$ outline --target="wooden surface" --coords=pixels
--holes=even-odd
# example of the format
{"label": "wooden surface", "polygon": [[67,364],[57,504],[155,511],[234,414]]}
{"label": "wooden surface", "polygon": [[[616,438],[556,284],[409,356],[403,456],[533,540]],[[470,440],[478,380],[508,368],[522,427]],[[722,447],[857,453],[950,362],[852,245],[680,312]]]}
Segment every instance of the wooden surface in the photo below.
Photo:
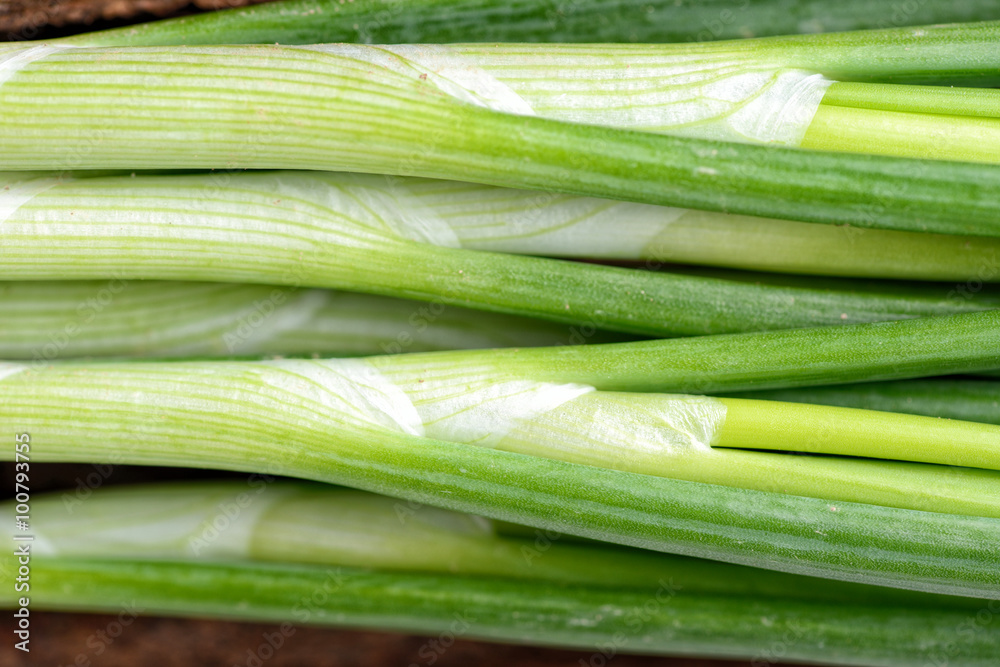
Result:
{"label": "wooden surface", "polygon": [[0,37],[4,41],[34,39],[49,32],[53,28],[67,28],[76,32],[96,22],[131,20],[147,20],[174,15],[183,11],[214,9],[240,6],[269,0],[0,0]]}
{"label": "wooden surface", "polygon": [[[12,667],[57,667],[76,665],[83,667],[253,667],[247,652],[261,645],[263,636],[274,632],[278,626],[263,624],[160,618],[141,618],[109,644],[95,634],[116,620],[115,616],[72,614],[38,613],[33,616],[33,635],[31,656],[16,650],[6,641],[0,650],[0,665]],[[543,648],[523,647],[459,640],[441,653],[420,652],[428,639],[422,637],[396,634],[299,627],[275,653],[256,667],[341,667],[362,666],[383,667],[516,667],[612,667],[744,667],[751,663],[642,656],[619,655],[606,662],[591,662],[594,653]]]}

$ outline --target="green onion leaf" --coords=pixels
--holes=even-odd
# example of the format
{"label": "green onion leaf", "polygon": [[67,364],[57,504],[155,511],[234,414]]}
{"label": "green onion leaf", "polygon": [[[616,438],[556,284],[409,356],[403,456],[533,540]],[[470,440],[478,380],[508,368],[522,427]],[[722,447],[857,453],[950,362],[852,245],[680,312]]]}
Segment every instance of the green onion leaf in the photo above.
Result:
{"label": "green onion leaf", "polygon": [[1000,424],[1000,383],[994,380],[966,378],[936,378],[932,379],[869,383],[849,385],[754,392],[744,392],[735,396],[740,397],[828,405],[922,415],[934,417],[995,424]]}

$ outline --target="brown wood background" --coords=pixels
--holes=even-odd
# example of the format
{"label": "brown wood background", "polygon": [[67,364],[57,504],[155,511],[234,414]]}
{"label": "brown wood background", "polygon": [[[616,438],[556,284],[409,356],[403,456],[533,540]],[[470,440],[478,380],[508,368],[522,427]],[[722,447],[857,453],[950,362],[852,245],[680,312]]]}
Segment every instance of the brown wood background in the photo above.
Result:
{"label": "brown wood background", "polygon": [[[87,644],[92,634],[114,620],[116,616],[40,613],[33,617],[32,653],[28,655],[13,649],[8,640],[0,651],[0,664],[13,667],[59,666],[108,667],[247,667],[248,649],[261,645],[263,634],[275,632],[277,625],[181,619],[141,618],[132,625],[100,655]],[[350,667],[354,666],[417,667],[585,667],[593,653],[458,640],[431,663],[419,653],[427,638],[417,636],[320,628],[301,627],[260,667]],[[742,667],[749,662],[711,661],[677,658],[619,655],[606,662],[607,667]]]}
{"label": "brown wood background", "polygon": [[69,32],[80,32],[95,23],[100,25],[109,22],[132,22],[138,20],[147,20],[195,11],[236,7],[269,0],[0,0],[0,41],[8,41],[40,38],[52,33],[54,29],[62,29]]}

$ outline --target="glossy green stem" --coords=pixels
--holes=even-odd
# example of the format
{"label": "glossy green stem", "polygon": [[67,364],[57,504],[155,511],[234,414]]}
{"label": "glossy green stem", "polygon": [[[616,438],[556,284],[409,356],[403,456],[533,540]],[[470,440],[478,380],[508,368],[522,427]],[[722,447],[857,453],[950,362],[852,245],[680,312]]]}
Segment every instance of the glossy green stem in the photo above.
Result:
{"label": "glossy green stem", "polygon": [[[504,391],[525,392],[523,383],[511,388],[473,368],[453,367],[446,375],[403,381],[386,367],[380,377],[369,367],[333,362],[280,364],[246,362],[70,364],[9,375],[0,386],[7,421],[21,423],[27,433],[51,433],[44,455],[54,457],[100,456],[111,445],[128,461],[203,466],[203,456],[185,448],[192,439],[204,444],[209,462],[221,452],[268,450],[275,438],[294,447],[299,427],[321,439],[326,433],[340,442],[371,439],[373,430],[385,428],[385,416],[409,424],[409,415],[416,412],[415,436],[481,446],[514,453],[651,476],[845,502],[1000,519],[1000,474],[996,451],[999,427],[965,422],[926,425],[920,417],[874,412],[849,415],[853,423],[841,424],[837,408],[726,399],[722,401],[643,394],[588,393],[534,418],[500,399]],[[474,415],[457,428],[447,414],[481,415],[479,401],[457,405],[440,396],[476,390],[485,383],[497,393],[486,402],[492,422]],[[734,447],[778,449],[826,454],[864,455],[866,460],[836,456],[803,456],[729,449]],[[403,399],[373,416],[366,414],[365,405],[394,396]],[[916,464],[912,460],[974,466],[958,476],[945,466]],[[371,383],[380,388],[377,398],[358,392]],[[244,420],[257,424],[262,433],[248,432]],[[341,385],[338,373],[351,377],[354,384]],[[47,416],[52,404],[60,406],[57,416]],[[64,419],[63,412],[78,415],[78,422]],[[330,441],[331,452],[343,446]],[[687,436],[689,430],[705,436]]]}
{"label": "glossy green stem", "polygon": [[[108,301],[134,280],[187,280],[244,283],[267,283],[282,286],[260,309],[271,312],[301,286],[344,289],[541,318],[589,328],[588,341],[597,328],[653,336],[694,335],[780,329],[909,318],[1000,307],[1000,291],[989,289],[958,299],[949,286],[779,280],[753,275],[698,275],[637,270],[449,247],[408,239],[419,233],[421,218],[442,215],[440,235],[448,231],[444,204],[410,213],[398,209],[413,201],[392,199],[392,188],[375,179],[360,182],[337,175],[280,172],[228,175],[224,184],[209,174],[28,181],[23,187],[45,187],[6,217],[0,257],[0,280],[88,280],[112,278]],[[261,312],[259,327],[280,326],[282,313]],[[375,214],[357,204],[367,197],[376,200]],[[131,222],[125,230],[118,222],[124,215]],[[507,224],[517,230],[518,217]]]}
{"label": "glossy green stem", "polygon": [[997,55],[994,46],[1000,30],[1000,21],[993,20],[979,22],[892,28],[875,31],[859,31],[812,35],[798,35],[766,38],[755,42],[760,48],[782,50],[797,67],[818,71],[835,80],[904,83],[975,81],[979,85],[988,85],[997,82],[996,71],[992,64]]}
{"label": "glossy green stem", "polygon": [[[88,240],[71,247],[57,239],[43,247],[44,234],[28,242],[28,252],[0,248],[0,256],[10,263],[0,269],[0,280],[95,279],[114,277],[120,285],[140,280],[188,280],[277,284],[280,294],[300,286],[336,288],[536,318],[567,324],[587,331],[572,339],[568,326],[565,343],[591,340],[597,329],[652,336],[687,336],[800,328],[895,320],[1000,308],[1000,291],[984,290],[968,299],[954,298],[947,286],[841,285],[840,289],[815,284],[769,285],[745,276],[740,280],[613,267],[542,258],[446,248],[402,242],[360,252],[331,245],[311,258],[296,250],[285,251],[277,241],[264,239],[256,245],[237,236],[215,253],[207,244],[190,243],[190,255],[177,259],[178,240],[165,248],[153,234],[145,239],[132,238],[128,249],[119,248],[121,239]],[[257,262],[246,260],[250,248]],[[411,312],[419,312],[422,304],[413,304]]]}
{"label": "glossy green stem", "polygon": [[807,403],[922,415],[948,419],[955,419],[1000,425],[1000,382],[987,379],[933,379],[851,384],[841,386],[786,389],[756,392],[745,392],[735,396],[741,397]]}
{"label": "glossy green stem", "polygon": [[931,1],[873,11],[868,3],[852,0],[834,4],[805,0],[756,0],[752,3],[723,0],[592,0],[559,6],[526,0],[422,0],[415,2],[360,0],[342,4],[336,0],[288,0],[281,2],[155,22],[63,38],[68,43],[99,46],[240,43],[268,43],[301,44],[347,42],[379,43],[522,42],[673,42],[732,39],[803,32],[830,32],[912,25],[965,22],[994,18],[1000,6],[995,0]]}
{"label": "glossy green stem", "polygon": [[408,366],[416,377],[426,369],[463,363],[498,375],[557,382],[578,382],[611,391],[654,391],[697,394],[837,384],[964,373],[996,369],[1000,362],[1000,310],[893,322],[639,342],[602,346],[578,346],[561,348],[450,352],[371,358],[372,364],[400,369]]}

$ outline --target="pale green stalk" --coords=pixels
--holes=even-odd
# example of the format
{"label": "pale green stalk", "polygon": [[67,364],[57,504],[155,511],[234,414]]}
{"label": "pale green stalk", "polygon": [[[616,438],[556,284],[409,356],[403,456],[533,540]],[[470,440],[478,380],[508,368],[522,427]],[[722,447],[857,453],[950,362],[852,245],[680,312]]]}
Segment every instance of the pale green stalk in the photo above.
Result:
{"label": "pale green stalk", "polygon": [[1000,429],[993,425],[915,416],[904,417],[896,413],[795,403],[770,402],[741,398],[721,399],[727,408],[725,424],[713,442],[713,446],[749,449],[765,449],[920,462],[1000,470]]}
{"label": "pale green stalk", "polygon": [[[344,45],[308,47],[177,47],[8,50],[9,76],[0,89],[0,142],[7,169],[299,168],[431,176],[786,219],[945,233],[997,235],[995,202],[984,194],[1000,186],[1000,168],[797,151],[654,134],[660,131],[795,145],[805,132],[827,83],[822,75],[863,78],[974,74],[993,69],[995,24],[973,25],[690,45],[586,45],[481,47],[476,45],[367,47]],[[660,85],[667,73],[685,77],[678,87]],[[651,131],[631,132],[583,124],[593,123]]]}
{"label": "pale green stalk", "polygon": [[53,281],[0,283],[0,358],[44,363],[59,358],[115,356],[132,357],[165,357],[303,355],[346,356],[457,349],[574,344],[614,340],[608,333],[576,328],[525,318],[469,310],[462,307],[316,289],[243,284],[111,280],[107,281]]}
{"label": "pale green stalk", "polygon": [[[799,145],[808,131],[811,143],[837,140],[835,129],[812,121],[831,81],[822,75],[834,71],[849,78],[870,76],[877,66],[858,63],[851,51],[860,47],[884,58],[888,52],[903,50],[892,71],[894,76],[923,72],[930,61],[950,74],[982,72],[988,66],[962,52],[978,40],[995,38],[996,24],[984,23],[961,26],[938,26],[918,29],[683,45],[478,45],[474,44],[357,46],[334,44],[299,47],[332,56],[332,63],[367,63],[373,76],[392,80],[391,74],[418,75],[454,99],[495,110],[563,120],[715,139]],[[7,67],[15,80],[27,63],[75,53],[72,46],[43,46],[30,49],[7,47]],[[863,95],[854,95],[853,106],[833,106],[827,113],[837,112],[841,131],[873,117],[893,117],[860,106]],[[1000,92],[979,90],[973,114],[1000,104]],[[940,157],[958,159],[969,151],[958,140],[938,146]],[[925,129],[903,127],[900,137],[882,141],[883,151],[905,150],[906,133]],[[882,97],[905,97],[905,87],[877,88]],[[838,149],[870,152],[863,142],[839,142]],[[928,114],[913,114],[929,128],[945,120]],[[951,115],[963,115],[962,98],[953,98],[955,103],[946,107]],[[951,53],[942,52],[936,41],[951,38]],[[989,141],[979,132],[980,144],[993,145],[997,140]],[[148,48],[134,53],[158,53]],[[863,90],[864,84],[847,84]]]}
{"label": "pale green stalk", "polygon": [[[557,12],[543,19],[524,6],[487,9],[482,1],[425,4],[379,10],[364,1],[352,2],[349,7],[321,0],[302,0],[284,8],[273,7],[186,18],[123,29],[74,36],[60,41],[67,44],[96,46],[261,43],[304,44],[346,42],[393,44],[401,43],[570,41],[577,42],[638,42],[709,40],[889,26],[884,17],[871,26],[822,21],[799,14],[816,10],[810,2],[779,9],[756,1],[752,11],[703,3],[634,6],[630,4],[590,2],[569,12]],[[906,86],[840,82],[824,96],[817,118],[810,124],[802,145],[810,148],[993,162],[998,140],[996,122],[973,124],[928,114],[999,116],[1000,96],[991,90],[924,87],[913,92]],[[921,38],[942,30],[939,26],[899,31],[899,26],[948,21],[919,21],[925,7],[893,7],[892,29],[859,38],[850,35],[830,53],[829,44],[814,37],[770,39],[795,62],[794,55],[805,43],[825,52],[826,60],[816,63],[816,71],[823,71],[860,44],[895,43],[908,38],[921,47]],[[954,49],[937,52],[938,61],[954,61],[979,31],[992,29],[989,23],[970,28],[967,24],[960,27],[968,33],[954,38]],[[707,16],[696,26],[698,35],[685,34],[685,21],[701,11]],[[870,110],[916,110],[920,117],[905,117]],[[472,21],[455,30],[456,12]],[[847,68],[843,76],[859,76],[857,69]],[[767,39],[753,53],[769,50]],[[495,19],[497,10],[506,14],[502,22]],[[650,20],[650,13],[660,11],[659,20]],[[491,18],[471,19],[482,11]],[[625,15],[609,20],[608,11]],[[833,12],[852,13],[839,5]],[[756,25],[737,28],[749,19]],[[832,9],[825,5],[819,12],[824,15]],[[873,70],[872,57],[864,67]]]}
{"label": "pale green stalk", "polygon": [[[5,244],[0,248],[0,280],[135,279],[269,283],[290,287],[327,287],[430,300],[438,303],[533,316],[577,325],[586,340],[599,328],[648,335],[665,336],[783,329],[897,319],[1000,307],[1000,294],[984,289],[969,298],[957,298],[948,286],[907,287],[896,285],[769,284],[756,277],[722,277],[646,271],[473,251],[460,246],[482,247],[498,237],[508,250],[545,253],[571,247],[576,255],[603,246],[605,256],[655,256],[673,222],[683,211],[600,200],[555,196],[537,200],[526,192],[483,187],[456,196],[445,182],[306,172],[90,178],[67,180],[51,177],[13,183],[4,197],[13,203],[3,223]],[[991,252],[990,243],[982,243],[963,258]]]}
{"label": "pale green stalk", "polygon": [[647,205],[503,188],[461,182],[403,178],[392,181],[394,192],[413,196],[423,207],[448,224],[462,247],[498,252],[569,257],[643,261],[654,267],[659,262],[695,264],[786,273],[923,280],[990,282],[1000,280],[1000,240],[985,237],[903,232],[843,226],[831,226]]}
{"label": "pale green stalk", "polygon": [[866,153],[928,159],[962,160],[972,162],[997,163],[997,148],[1000,144],[1000,118],[953,115],[947,116],[830,106],[824,104],[819,107],[801,143],[804,148],[833,151],[855,151],[862,145]]}
{"label": "pale green stalk", "polygon": [[[943,86],[933,86],[838,82],[831,85],[824,95],[823,106],[843,107],[911,113],[936,114],[948,115],[958,113],[965,117],[1000,118],[1000,98],[994,89]],[[856,128],[841,128],[848,131]]]}

